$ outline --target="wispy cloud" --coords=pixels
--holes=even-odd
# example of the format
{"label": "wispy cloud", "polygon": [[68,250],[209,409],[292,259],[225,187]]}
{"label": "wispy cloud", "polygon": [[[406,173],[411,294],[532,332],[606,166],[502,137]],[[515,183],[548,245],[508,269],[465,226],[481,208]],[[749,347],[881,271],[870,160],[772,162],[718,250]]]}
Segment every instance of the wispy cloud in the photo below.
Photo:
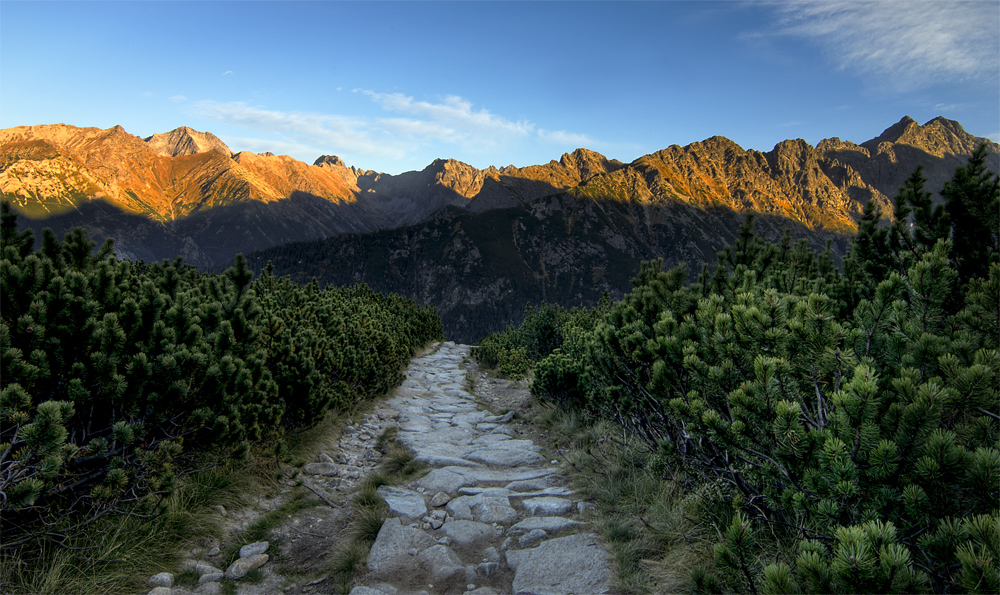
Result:
{"label": "wispy cloud", "polygon": [[269,110],[249,105],[243,102],[218,102],[206,100],[195,102],[190,111],[197,116],[240,127],[260,133],[278,135],[288,139],[282,142],[298,145],[325,148],[329,150],[384,157],[399,158],[405,154],[405,147],[390,138],[384,138],[363,119],[334,115],[288,112]]}
{"label": "wispy cloud", "polygon": [[963,111],[973,106],[968,103],[938,103],[934,105],[934,109],[941,113]]}
{"label": "wispy cloud", "polygon": [[997,27],[998,17],[996,2],[990,1],[930,0],[831,0],[820,2],[813,0],[789,0],[770,3],[778,12],[778,34],[806,38],[820,45],[838,68],[877,76],[881,82],[898,91],[908,91],[938,82],[975,79],[991,81],[997,79],[997,64],[1000,59],[1000,31]]}
{"label": "wispy cloud", "polygon": [[183,95],[177,94],[179,95],[174,95],[169,98],[171,102],[179,103],[183,102],[187,100],[187,98]]}
{"label": "wispy cloud", "polygon": [[483,108],[476,110],[468,100],[453,95],[447,96],[439,103],[420,101],[400,93],[379,93],[367,90],[359,90],[387,111],[412,116],[408,118],[402,117],[380,118],[374,123],[392,135],[410,138],[432,140],[460,146],[467,151],[480,152],[491,149],[506,141],[527,136],[533,133],[534,125],[526,121],[512,121],[493,114]]}
{"label": "wispy cloud", "polygon": [[584,134],[578,134],[560,130],[556,131],[551,131],[540,129],[537,132],[539,138],[546,142],[562,145],[571,145],[577,148],[593,148],[598,142]]}
{"label": "wispy cloud", "polygon": [[[456,147],[469,154],[480,154],[511,147],[518,143],[532,141],[558,145],[593,146],[595,141],[586,135],[569,132],[539,129],[527,120],[511,120],[474,106],[470,101],[458,96],[446,96],[438,102],[419,100],[401,93],[383,93],[355,88],[356,92],[367,96],[388,114],[380,117],[355,117],[341,115],[276,111],[242,102],[196,101],[188,109],[194,115],[280,138],[274,146],[315,147],[325,152],[359,156],[364,155],[399,159],[417,150],[438,144]],[[260,140],[253,146],[264,147],[268,141]]]}

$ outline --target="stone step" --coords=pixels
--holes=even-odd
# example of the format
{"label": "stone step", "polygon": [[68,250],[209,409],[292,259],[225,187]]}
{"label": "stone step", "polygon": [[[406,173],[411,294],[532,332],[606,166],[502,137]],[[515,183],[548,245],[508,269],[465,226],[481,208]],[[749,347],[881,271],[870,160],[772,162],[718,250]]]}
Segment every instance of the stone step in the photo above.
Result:
{"label": "stone step", "polygon": [[542,595],[597,594],[610,592],[610,567],[607,554],[593,533],[578,533],[587,523],[566,517],[578,508],[567,480],[541,456],[541,448],[530,440],[520,439],[511,424],[514,412],[496,416],[482,409],[465,389],[463,365],[471,350],[445,342],[434,352],[411,362],[403,387],[386,404],[399,412],[399,443],[414,452],[416,459],[433,467],[429,473],[405,487],[380,487],[376,492],[386,500],[392,517],[384,523],[368,557],[369,573],[350,595],[382,595],[463,593],[467,595]]}

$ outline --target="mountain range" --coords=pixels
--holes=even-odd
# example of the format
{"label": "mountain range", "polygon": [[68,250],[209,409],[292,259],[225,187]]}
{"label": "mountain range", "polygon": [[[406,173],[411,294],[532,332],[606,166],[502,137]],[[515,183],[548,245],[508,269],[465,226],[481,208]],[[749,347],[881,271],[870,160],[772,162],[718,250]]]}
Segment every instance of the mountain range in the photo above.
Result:
{"label": "mountain range", "polygon": [[293,241],[320,239],[347,232],[366,232],[422,222],[441,207],[454,206],[475,213],[523,204],[568,191],[592,198],[634,201],[651,204],[678,202],[701,208],[717,207],[775,215],[821,231],[850,233],[865,201],[875,200],[882,208],[918,162],[924,164],[932,188],[937,189],[981,140],[965,132],[959,123],[938,117],[922,126],[906,117],[877,137],[859,145],[835,138],[823,140],[815,148],[800,140],[782,141],[770,153],[744,149],[722,136],[681,147],[675,145],[626,164],[583,148],[543,165],[478,169],[456,160],[438,159],[421,171],[392,175],[349,167],[337,156],[321,156],[311,166],[286,156],[231,151],[219,138],[184,127],[142,139],[117,126],[106,130],[61,125],[26,126],[0,130],[0,192],[33,227],[50,226],[59,233],[80,224],[96,235],[114,237],[122,257],[156,260],[180,255],[202,267],[228,262],[236,252],[248,252]]}
{"label": "mountain range", "polygon": [[831,137],[813,146],[802,140],[785,140],[767,152],[745,149],[721,135],[682,147],[674,145],[626,164],[583,148],[543,165],[476,168],[456,160],[439,158],[422,170],[393,175],[348,166],[338,156],[320,156],[311,166],[286,156],[231,151],[217,136],[185,127],[142,139],[117,126],[106,130],[63,125],[27,126],[0,130],[0,191],[19,213],[23,226],[52,228],[58,235],[79,224],[94,237],[114,237],[120,257],[153,261],[178,257],[205,269],[225,266],[237,252],[250,253],[253,265],[273,261],[278,273],[339,284],[365,281],[378,290],[395,291],[438,306],[450,337],[470,341],[517,318],[525,301],[549,300],[569,305],[593,304],[605,291],[616,297],[626,290],[640,260],[662,257],[668,266],[684,260],[694,271],[731,240],[747,212],[757,214],[757,233],[775,240],[787,229],[818,248],[830,238],[837,256],[843,253],[865,203],[872,201],[888,214],[892,195],[918,164],[923,165],[929,188],[936,193],[981,142],[991,145],[991,169],[1000,170],[997,144],[967,133],[959,123],[939,117],[921,125],[906,116],[876,137],[859,144]]}

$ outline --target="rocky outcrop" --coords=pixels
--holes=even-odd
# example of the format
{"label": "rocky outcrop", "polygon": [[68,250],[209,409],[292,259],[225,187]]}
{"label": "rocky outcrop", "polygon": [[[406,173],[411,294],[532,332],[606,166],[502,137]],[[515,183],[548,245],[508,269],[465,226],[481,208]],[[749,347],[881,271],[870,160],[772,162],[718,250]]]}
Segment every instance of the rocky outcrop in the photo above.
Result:
{"label": "rocky outcrop", "polygon": [[55,125],[11,128],[0,131],[4,165],[0,175],[0,186],[5,200],[10,200],[18,211],[31,217],[43,217],[77,210],[90,201],[102,199],[124,212],[163,222],[180,220],[211,209],[251,202],[268,202],[288,198],[295,192],[306,193],[335,204],[355,202],[356,198],[350,187],[338,177],[321,168],[313,168],[287,157],[253,156],[247,152],[231,155],[228,148],[212,135],[182,128],[146,141],[127,133],[119,126],[106,130]]}
{"label": "rocky outcrop", "polygon": [[206,132],[199,132],[185,126],[183,126],[166,133],[155,134],[143,140],[157,154],[173,157],[188,155],[211,151],[216,151],[227,155],[231,153],[229,147],[213,134]]}
{"label": "rocky outcrop", "polygon": [[339,157],[335,155],[323,155],[316,159],[313,165],[330,169],[347,168],[346,163]]}

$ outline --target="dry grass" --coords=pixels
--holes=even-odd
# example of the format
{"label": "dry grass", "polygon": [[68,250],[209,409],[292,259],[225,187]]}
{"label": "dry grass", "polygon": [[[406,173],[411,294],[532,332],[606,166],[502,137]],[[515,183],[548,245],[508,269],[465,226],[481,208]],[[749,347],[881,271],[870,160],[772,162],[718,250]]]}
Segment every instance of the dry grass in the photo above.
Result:
{"label": "dry grass", "polygon": [[244,490],[253,488],[261,478],[245,472],[245,465],[230,464],[218,466],[182,479],[177,489],[162,503],[160,515],[148,519],[126,516],[105,518],[92,526],[86,535],[79,536],[59,546],[52,545],[6,553],[0,563],[0,592],[34,594],[99,593],[115,593],[148,590],[145,579],[156,572],[173,569],[179,559],[179,551],[203,539],[221,536],[221,525],[218,513],[213,507],[217,504],[230,506],[239,501],[239,494]]}
{"label": "dry grass", "polygon": [[712,498],[704,491],[686,493],[684,478],[668,469],[653,453],[623,438],[621,430],[604,420],[588,420],[578,412],[567,412],[548,405],[536,405],[535,423],[548,428],[568,466],[575,490],[594,506],[588,513],[588,520],[608,545],[615,562],[618,589],[623,593],[676,593],[690,591],[690,570],[696,566],[709,564],[716,535],[714,529],[704,522],[704,503]]}
{"label": "dry grass", "polygon": [[[223,523],[215,507],[221,505],[231,510],[245,506],[253,497],[288,487],[287,464],[297,465],[316,458],[319,453],[336,450],[343,429],[351,419],[374,409],[377,398],[361,402],[351,412],[329,411],[315,426],[286,436],[281,448],[258,448],[247,461],[232,460],[179,480],[177,490],[163,502],[161,514],[154,518],[112,517],[94,524],[87,534],[68,541],[59,546],[51,545],[0,554],[0,593],[37,595],[75,593],[98,594],[149,591],[146,578],[158,572],[175,570],[184,551],[205,540],[217,540],[223,537]],[[378,486],[403,481],[421,470],[410,454],[394,444],[394,435],[379,437],[385,448],[387,464],[361,486],[363,503],[354,510],[359,513],[350,529],[340,565],[356,569],[364,558],[381,525],[384,503],[373,492]],[[246,531],[236,536],[226,553],[233,556],[240,545],[268,537],[271,530],[298,509],[316,504],[304,488],[294,487],[280,507],[258,519]],[[418,351],[417,356],[437,351],[438,346],[430,345]],[[349,584],[354,571],[341,577]],[[223,588],[231,590],[232,584],[224,583]]]}

